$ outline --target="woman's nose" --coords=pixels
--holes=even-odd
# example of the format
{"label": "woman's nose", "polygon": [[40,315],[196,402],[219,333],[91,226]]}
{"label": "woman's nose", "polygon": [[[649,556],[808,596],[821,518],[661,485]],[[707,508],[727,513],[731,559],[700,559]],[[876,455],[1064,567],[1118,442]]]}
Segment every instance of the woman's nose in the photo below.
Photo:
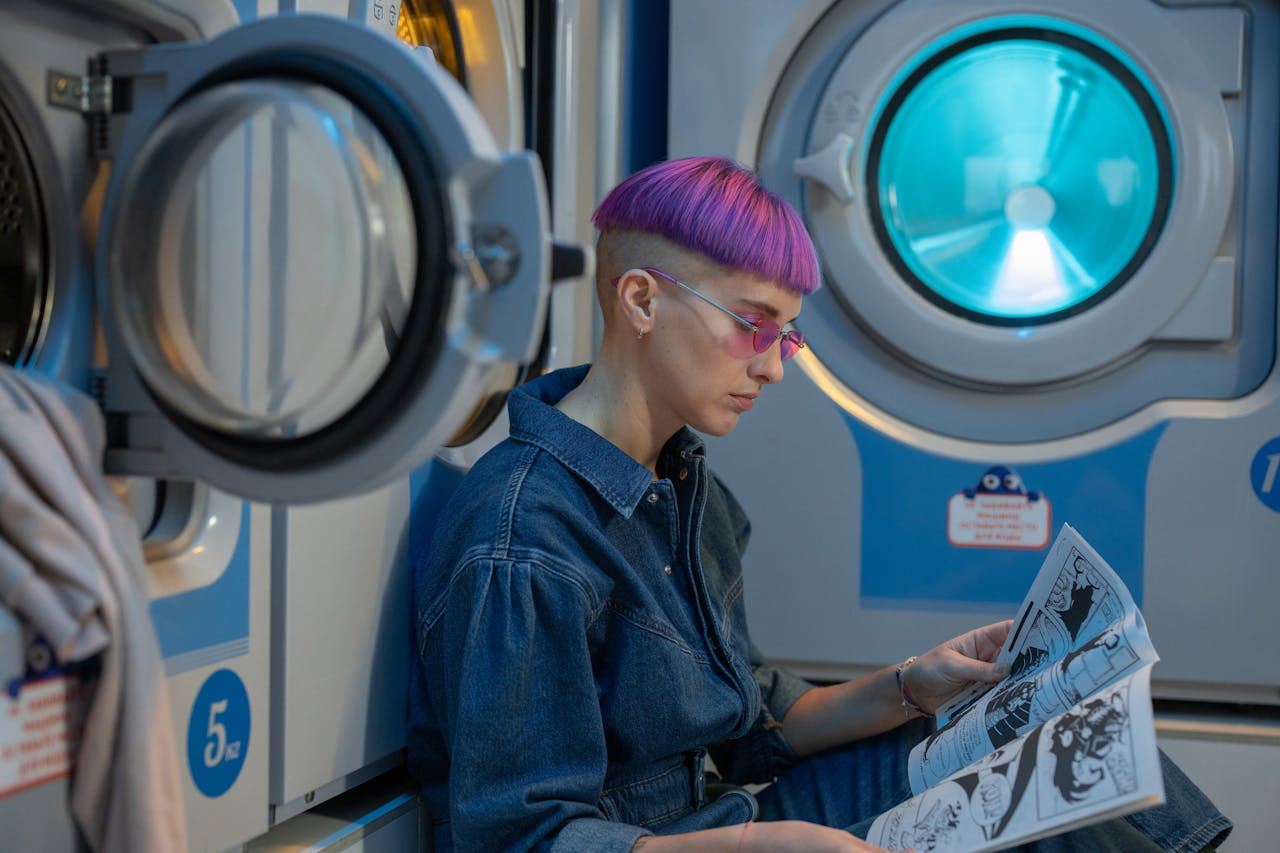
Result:
{"label": "woman's nose", "polygon": [[779,382],[784,375],[784,368],[781,356],[781,346],[776,343],[763,353],[757,354],[751,364],[751,376],[764,384]]}

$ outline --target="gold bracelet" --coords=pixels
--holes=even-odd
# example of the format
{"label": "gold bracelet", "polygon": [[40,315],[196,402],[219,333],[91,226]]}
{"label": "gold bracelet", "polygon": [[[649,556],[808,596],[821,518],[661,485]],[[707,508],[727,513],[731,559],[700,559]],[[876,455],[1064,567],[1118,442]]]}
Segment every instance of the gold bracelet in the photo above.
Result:
{"label": "gold bracelet", "polygon": [[905,718],[909,718],[911,711],[915,711],[924,716],[932,716],[909,697],[905,683],[904,672],[918,657],[913,655],[898,665],[895,670],[895,677]]}

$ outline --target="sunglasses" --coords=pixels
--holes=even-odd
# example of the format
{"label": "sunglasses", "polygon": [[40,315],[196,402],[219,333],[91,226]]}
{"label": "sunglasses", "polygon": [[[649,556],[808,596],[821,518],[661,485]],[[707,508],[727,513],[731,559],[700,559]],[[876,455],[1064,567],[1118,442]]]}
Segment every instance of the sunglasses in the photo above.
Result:
{"label": "sunglasses", "polygon": [[[805,347],[805,337],[802,332],[794,328],[784,330],[779,324],[767,317],[754,321],[741,316],[723,305],[657,268],[643,267],[644,271],[657,276],[687,291],[699,299],[709,304],[728,315],[741,324],[752,331],[752,344],[755,354],[764,354],[776,343],[780,343],[780,352],[781,360],[785,361],[793,357],[800,349]],[[613,282],[614,286],[619,279],[615,278]]]}

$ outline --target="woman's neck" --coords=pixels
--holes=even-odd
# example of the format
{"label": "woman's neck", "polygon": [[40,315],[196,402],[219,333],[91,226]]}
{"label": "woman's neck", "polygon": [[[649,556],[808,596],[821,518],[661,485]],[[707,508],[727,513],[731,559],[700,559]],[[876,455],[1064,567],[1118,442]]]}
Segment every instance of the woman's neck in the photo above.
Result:
{"label": "woman's neck", "polygon": [[603,359],[594,363],[581,383],[557,403],[556,407],[563,413],[591,429],[656,474],[657,461],[662,448],[679,427],[659,427],[647,403],[648,396],[640,384],[612,370]]}

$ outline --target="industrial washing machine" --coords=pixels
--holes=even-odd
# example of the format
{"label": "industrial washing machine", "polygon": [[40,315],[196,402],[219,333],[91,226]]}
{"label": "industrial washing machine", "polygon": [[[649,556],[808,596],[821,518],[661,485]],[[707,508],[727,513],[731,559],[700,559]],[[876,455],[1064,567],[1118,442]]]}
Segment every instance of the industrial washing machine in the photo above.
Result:
{"label": "industrial washing machine", "polygon": [[[186,770],[185,807],[191,849],[408,849],[419,840],[417,796],[402,775],[409,637],[407,556],[429,536],[434,511],[479,452],[502,436],[504,391],[533,372],[587,359],[592,296],[582,273],[588,207],[598,195],[586,157],[608,126],[607,95],[565,76],[595,72],[598,31],[610,16],[597,5],[490,0],[215,2],[200,0],[69,2],[13,2],[0,9],[0,146],[4,222],[0,227],[0,359],[95,394],[109,424],[108,470],[144,533],[152,616],[165,665],[176,737]],[[66,806],[72,757],[64,751],[29,774],[0,789],[6,849],[75,850],[79,844]],[[0,607],[0,663],[9,684],[34,638]]]}
{"label": "industrial washing machine", "polygon": [[1238,810],[1272,844],[1280,762],[1280,624],[1270,616],[1280,592],[1280,372],[1277,368],[1277,195],[1280,9],[1267,2],[857,0],[784,2],[671,3],[668,155],[724,154],[758,169],[767,185],[800,209],[821,255],[824,283],[797,320],[811,344],[733,434],[711,444],[712,463],[752,515],[746,598],[755,640],[772,657],[816,678],[842,678],[888,664],[977,625],[1013,615],[1061,523],[1075,527],[1125,579],[1146,618],[1162,660],[1153,673],[1166,746],[1180,733],[1206,762],[1197,777],[1212,793],[1216,776],[1249,775]]}

